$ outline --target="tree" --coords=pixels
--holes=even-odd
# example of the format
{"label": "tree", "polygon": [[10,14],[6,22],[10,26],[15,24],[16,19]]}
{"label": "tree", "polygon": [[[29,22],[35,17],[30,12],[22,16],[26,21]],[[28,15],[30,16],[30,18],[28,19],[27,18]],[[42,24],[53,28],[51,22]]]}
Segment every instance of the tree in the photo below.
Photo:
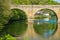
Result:
{"label": "tree", "polygon": [[60,3],[57,2],[53,0],[12,0],[12,3],[15,4],[27,5],[53,5],[60,4]]}
{"label": "tree", "polygon": [[31,4],[30,0],[12,0],[12,2],[10,3],[14,4],[18,4],[22,5],[26,4],[28,4],[26,5]]}
{"label": "tree", "polygon": [[10,10],[10,6],[9,3],[10,5],[9,0],[0,0],[0,30],[2,28],[4,24],[7,24],[11,16]]}

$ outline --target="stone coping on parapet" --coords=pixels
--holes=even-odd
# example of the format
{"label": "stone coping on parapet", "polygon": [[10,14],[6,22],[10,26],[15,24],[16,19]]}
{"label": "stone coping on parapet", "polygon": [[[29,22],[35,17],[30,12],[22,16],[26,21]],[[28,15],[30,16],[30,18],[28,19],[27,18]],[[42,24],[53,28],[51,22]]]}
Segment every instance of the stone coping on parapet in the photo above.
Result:
{"label": "stone coping on parapet", "polygon": [[49,7],[54,8],[60,8],[60,5],[9,5],[12,7],[20,7],[24,8],[22,7],[27,8],[29,7],[34,8],[51,8]]}

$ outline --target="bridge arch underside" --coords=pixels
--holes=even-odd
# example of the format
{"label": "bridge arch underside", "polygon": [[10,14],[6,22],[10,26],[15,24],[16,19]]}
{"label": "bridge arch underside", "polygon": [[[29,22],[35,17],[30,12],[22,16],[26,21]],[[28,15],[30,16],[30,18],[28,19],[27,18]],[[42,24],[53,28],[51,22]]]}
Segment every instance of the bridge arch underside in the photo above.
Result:
{"label": "bridge arch underside", "polygon": [[[55,40],[59,39],[60,36],[60,32],[59,31],[60,31],[60,27],[59,28],[60,24],[59,25],[60,21],[59,18],[60,18],[60,12],[59,12],[60,10],[59,10],[60,7],[58,8],[57,7],[52,8],[52,7],[46,7],[44,8],[43,6],[42,8],[38,8],[38,7],[32,7],[32,6],[28,7],[27,6],[23,7],[20,8],[20,6],[17,6],[17,7],[11,7],[11,9],[14,9],[14,8],[20,9],[26,12],[25,12],[29,20],[28,20],[28,23],[29,25],[32,25],[32,27],[31,26],[29,26],[29,28],[33,28],[33,24],[32,23],[33,23],[34,15],[38,10],[41,10],[41,9],[50,9],[53,10],[55,12],[58,18],[58,27],[56,33],[52,36]],[[34,33],[34,35],[30,34],[35,37],[36,35],[35,32],[33,32],[33,30],[31,30],[33,34]],[[29,24],[30,21],[31,20],[31,24]],[[31,18],[32,18],[32,19]],[[35,35],[35,36],[34,35]]]}

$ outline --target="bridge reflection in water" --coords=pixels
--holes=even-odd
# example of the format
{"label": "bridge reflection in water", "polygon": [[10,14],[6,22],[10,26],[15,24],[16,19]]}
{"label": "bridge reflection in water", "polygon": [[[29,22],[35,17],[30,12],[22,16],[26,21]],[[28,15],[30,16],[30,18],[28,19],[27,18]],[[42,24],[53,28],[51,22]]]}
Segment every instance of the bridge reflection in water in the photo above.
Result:
{"label": "bridge reflection in water", "polygon": [[[34,20],[34,24],[38,29],[39,27],[40,32],[39,30],[40,35],[44,36],[45,37],[52,36],[56,30],[56,21],[58,20],[51,20],[47,21],[41,20]],[[36,30],[38,30],[37,28]],[[43,24],[43,22],[44,22],[44,23]],[[38,25],[38,23],[39,23],[39,24]]]}
{"label": "bridge reflection in water", "polygon": [[[25,5],[21,5],[19,6],[19,5],[13,5],[11,7],[12,10],[13,8],[18,8],[18,9],[21,9],[24,10],[28,16],[28,28],[25,35],[24,35],[24,37],[28,37],[28,40],[30,39],[30,40],[37,40],[37,39],[39,40],[42,39],[42,40],[45,40],[43,38],[41,38],[41,36],[44,36],[44,38],[47,38],[49,36],[53,35],[51,38],[51,40],[58,40],[60,38],[60,36],[58,37],[59,33],[60,33],[60,29],[58,28],[57,31],[55,29],[56,29],[56,25],[57,23],[55,23],[57,21],[54,19],[54,20],[49,20],[49,21],[42,21],[43,23],[40,22],[40,23],[39,23],[39,20],[35,20],[33,24],[33,20],[30,20],[29,17],[34,18],[34,15],[36,13],[36,11],[40,10],[40,9],[43,9],[43,8],[48,8],[48,9],[51,9],[55,11],[57,16],[58,16],[58,20],[60,16],[60,12],[59,12],[59,9],[60,7],[58,7],[59,5],[56,5],[56,7],[54,7],[55,5],[52,6],[50,5],[49,7],[47,4],[46,7],[42,6],[41,5],[39,6],[38,4],[37,6],[34,5],[33,7],[30,5],[25,6]],[[34,25],[36,26],[37,30],[39,33],[36,32],[36,30],[33,28]],[[41,29],[38,30],[38,27],[40,27]],[[53,25],[53,27],[51,27]],[[58,25],[58,27],[60,26]],[[47,40],[49,40],[49,38]],[[39,24],[41,24],[39,25]],[[49,26],[49,25],[51,25]],[[42,30],[42,29],[44,29]],[[39,35],[37,36],[37,35]],[[57,7],[58,7],[58,8]],[[40,20],[41,21],[41,20]],[[60,22],[60,21],[59,21]],[[35,24],[36,24],[36,25]],[[43,24],[44,24],[44,25]],[[43,25],[43,26],[42,26]],[[38,26],[38,27],[37,26]],[[45,26],[45,27],[44,27]],[[55,26],[55,27],[54,26]],[[42,28],[43,27],[43,28]],[[55,32],[56,31],[56,32]],[[55,33],[54,32],[55,32]],[[53,35],[54,34],[54,35]],[[40,36],[39,36],[40,35]]]}

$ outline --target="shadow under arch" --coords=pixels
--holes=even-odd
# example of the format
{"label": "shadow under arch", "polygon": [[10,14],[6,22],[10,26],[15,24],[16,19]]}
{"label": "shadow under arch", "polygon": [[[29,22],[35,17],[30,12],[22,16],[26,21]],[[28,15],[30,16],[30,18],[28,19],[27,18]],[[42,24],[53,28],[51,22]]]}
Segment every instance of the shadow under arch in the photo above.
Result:
{"label": "shadow under arch", "polygon": [[[33,26],[36,33],[41,36],[42,34],[42,37],[46,37],[54,35],[57,30],[58,26],[58,19],[57,15],[53,10],[45,8],[45,9],[38,10],[35,14],[34,17],[34,22]],[[50,22],[54,22],[53,24]],[[50,30],[50,34],[49,32]],[[55,22],[54,21],[55,19]],[[50,27],[51,27],[51,28],[50,29]],[[54,32],[51,32],[52,31]],[[45,32],[45,33],[44,34],[44,32]]]}
{"label": "shadow under arch", "polygon": [[[19,19],[18,17],[20,16],[20,19],[22,19],[23,20],[28,18],[27,15],[24,11],[20,9],[17,9],[17,8],[11,9],[12,11],[13,16],[16,16],[17,15],[18,17],[17,17]],[[15,13],[13,14],[13,12]],[[16,18],[15,20],[17,20]],[[14,11],[15,11],[15,12]]]}
{"label": "shadow under arch", "polygon": [[26,19],[28,19],[26,13],[22,10],[15,8],[10,10],[12,11],[12,16],[7,24],[5,24],[5,26],[3,30],[6,34],[10,34],[16,37],[19,36],[25,35],[24,34],[26,31],[28,27],[28,23],[27,25],[28,20]]}

